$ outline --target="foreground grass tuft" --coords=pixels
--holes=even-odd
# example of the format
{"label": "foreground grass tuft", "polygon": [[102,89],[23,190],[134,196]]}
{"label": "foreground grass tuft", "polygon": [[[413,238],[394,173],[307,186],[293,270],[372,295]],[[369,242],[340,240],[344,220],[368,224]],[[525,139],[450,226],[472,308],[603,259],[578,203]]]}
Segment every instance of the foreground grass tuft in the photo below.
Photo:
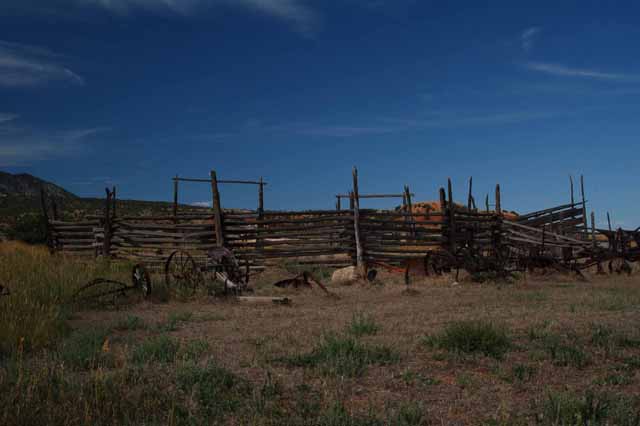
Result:
{"label": "foreground grass tuft", "polygon": [[364,313],[355,313],[348,328],[348,333],[356,337],[360,337],[368,335],[375,335],[381,328],[375,321],[372,316]]}
{"label": "foreground grass tuft", "polygon": [[640,426],[640,412],[638,408],[638,402],[624,396],[615,396],[605,393],[599,393],[592,390],[588,390],[582,395],[569,392],[559,393],[551,392],[544,403],[539,417],[544,425],[583,426],[604,426],[608,425],[625,426]]}
{"label": "foreground grass tuft", "polygon": [[300,367],[318,368],[324,375],[331,376],[360,377],[364,375],[369,365],[389,365],[399,361],[399,355],[391,349],[385,346],[374,346],[366,345],[351,337],[345,337],[329,334],[324,336],[319,345],[309,353],[287,358],[280,359],[289,365]]}
{"label": "foreground grass tuft", "polygon": [[133,362],[140,365],[152,362],[169,363],[175,361],[180,345],[178,341],[173,339],[166,335],[159,335],[159,336],[148,339],[134,349],[132,357]]}
{"label": "foreground grass tuft", "polygon": [[511,347],[511,340],[506,331],[503,327],[498,326],[491,322],[481,321],[462,321],[449,324],[443,331],[437,334],[429,336],[425,339],[425,343],[430,346],[435,348],[444,349],[450,352],[470,354],[478,353],[498,359],[502,359],[504,355]]}

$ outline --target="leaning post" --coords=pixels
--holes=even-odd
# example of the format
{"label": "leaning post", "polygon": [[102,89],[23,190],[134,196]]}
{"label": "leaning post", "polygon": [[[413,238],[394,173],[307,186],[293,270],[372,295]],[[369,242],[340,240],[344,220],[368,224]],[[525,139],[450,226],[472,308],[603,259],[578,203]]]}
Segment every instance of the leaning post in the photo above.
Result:
{"label": "leaning post", "polygon": [[215,170],[211,170],[210,175],[211,179],[212,197],[212,205],[214,212],[214,222],[216,238],[216,247],[224,247],[223,219],[223,214],[220,201],[220,196],[218,186],[217,176]]}
{"label": "leaning post", "polygon": [[108,259],[110,256],[111,230],[111,211],[110,213],[111,205],[111,200],[112,194],[109,189],[110,188],[105,188],[106,196],[104,213],[103,228],[104,237],[103,240],[103,257]]}

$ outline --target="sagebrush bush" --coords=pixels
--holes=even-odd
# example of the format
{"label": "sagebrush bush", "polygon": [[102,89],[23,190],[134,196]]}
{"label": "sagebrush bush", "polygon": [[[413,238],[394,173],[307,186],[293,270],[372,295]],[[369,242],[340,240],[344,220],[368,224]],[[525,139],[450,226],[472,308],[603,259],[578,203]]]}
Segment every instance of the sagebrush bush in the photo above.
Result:
{"label": "sagebrush bush", "polygon": [[501,359],[504,355],[511,347],[511,340],[504,327],[485,321],[461,321],[449,324],[444,330],[437,334],[428,336],[424,342],[430,346],[456,353],[464,353],[469,354],[478,353],[498,359]]}

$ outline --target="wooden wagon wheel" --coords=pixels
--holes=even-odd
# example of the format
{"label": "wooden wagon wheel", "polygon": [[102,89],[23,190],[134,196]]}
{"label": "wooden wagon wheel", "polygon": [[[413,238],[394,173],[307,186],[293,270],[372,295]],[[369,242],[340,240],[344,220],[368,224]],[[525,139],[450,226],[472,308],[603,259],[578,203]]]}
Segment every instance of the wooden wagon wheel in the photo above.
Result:
{"label": "wooden wagon wheel", "polygon": [[621,257],[617,257],[609,261],[608,268],[610,273],[614,273],[620,274],[624,272],[630,275],[631,271],[631,268],[625,259]]}
{"label": "wooden wagon wheel", "polygon": [[140,264],[135,264],[132,270],[132,283],[135,288],[140,289],[145,297],[149,296],[152,290],[152,286],[150,276],[148,272],[144,266]]}
{"label": "wooden wagon wheel", "polygon": [[182,250],[178,250],[173,252],[166,261],[165,266],[165,282],[167,287],[170,291],[174,290],[185,296],[192,296],[195,292],[201,281],[201,275],[195,262],[190,254]]}

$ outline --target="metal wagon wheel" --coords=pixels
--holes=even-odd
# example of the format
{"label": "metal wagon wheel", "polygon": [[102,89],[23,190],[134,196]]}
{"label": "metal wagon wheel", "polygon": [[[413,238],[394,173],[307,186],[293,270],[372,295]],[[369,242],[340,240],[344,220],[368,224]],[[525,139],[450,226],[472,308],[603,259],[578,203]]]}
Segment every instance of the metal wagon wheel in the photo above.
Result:
{"label": "metal wagon wheel", "polygon": [[196,263],[190,254],[182,250],[178,250],[173,252],[166,261],[165,266],[165,282],[168,289],[176,291],[182,295],[187,296],[192,296],[196,292],[201,280],[201,275]]}
{"label": "metal wagon wheel", "polygon": [[135,288],[140,289],[145,297],[148,297],[151,293],[152,289],[152,285],[151,281],[150,276],[147,270],[144,266],[140,264],[135,264],[132,270],[132,283]]}

